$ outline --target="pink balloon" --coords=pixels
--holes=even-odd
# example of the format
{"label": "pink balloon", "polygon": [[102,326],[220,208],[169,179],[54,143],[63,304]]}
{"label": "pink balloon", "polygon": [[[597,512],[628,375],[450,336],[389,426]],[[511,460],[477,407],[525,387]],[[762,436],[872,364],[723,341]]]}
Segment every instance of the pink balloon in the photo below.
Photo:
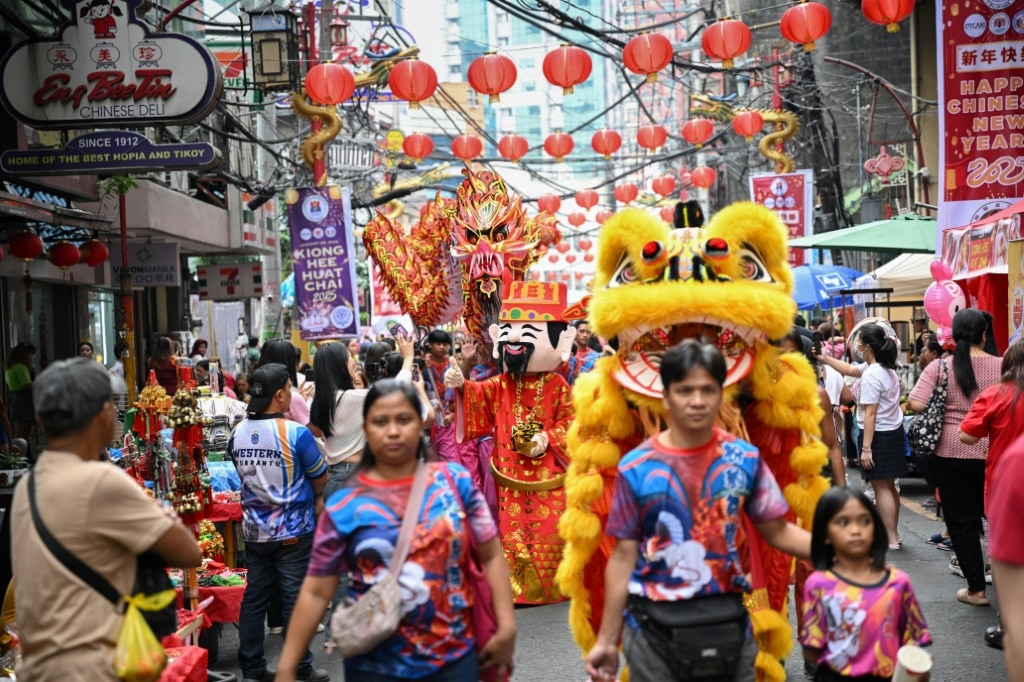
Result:
{"label": "pink balloon", "polygon": [[967,299],[961,287],[950,279],[933,282],[926,290],[924,296],[924,306],[931,320],[941,327],[951,327],[953,316],[960,310],[967,307]]}
{"label": "pink balloon", "polygon": [[956,345],[953,342],[951,330],[949,327],[941,326],[937,329],[936,338],[940,345],[946,348]]}

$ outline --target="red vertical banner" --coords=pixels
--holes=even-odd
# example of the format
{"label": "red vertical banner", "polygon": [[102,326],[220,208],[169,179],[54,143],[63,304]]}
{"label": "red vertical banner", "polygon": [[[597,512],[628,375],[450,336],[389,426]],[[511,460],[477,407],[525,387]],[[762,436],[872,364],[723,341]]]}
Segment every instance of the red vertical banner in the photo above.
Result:
{"label": "red vertical banner", "polygon": [[[792,173],[751,175],[749,179],[751,198],[753,202],[764,206],[776,212],[787,227],[789,240],[811,235],[813,231],[814,206],[813,195],[813,176],[811,170],[799,170]],[[793,267],[805,264],[805,249],[789,249],[789,264]]]}
{"label": "red vertical banner", "polygon": [[400,306],[391,295],[386,286],[376,263],[371,260],[370,269],[372,311],[371,322],[375,324],[390,319],[399,317],[404,314]]}
{"label": "red vertical banner", "polygon": [[966,0],[936,3],[937,26],[939,116],[939,230],[971,224],[1005,208],[1024,196],[1024,7],[1019,0]]}

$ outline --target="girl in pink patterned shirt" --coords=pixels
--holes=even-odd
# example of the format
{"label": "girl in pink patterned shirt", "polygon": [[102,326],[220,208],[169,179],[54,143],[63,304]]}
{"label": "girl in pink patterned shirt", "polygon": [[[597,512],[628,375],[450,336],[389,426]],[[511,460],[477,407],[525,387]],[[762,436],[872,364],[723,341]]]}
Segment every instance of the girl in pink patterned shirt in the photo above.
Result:
{"label": "girl in pink patterned shirt", "polygon": [[879,512],[861,491],[850,488],[831,488],[819,501],[813,522],[811,551],[816,570],[808,579],[805,588],[803,625],[800,631],[800,640],[805,650],[805,659],[817,661],[816,682],[836,682],[842,680],[873,682],[891,679],[895,669],[897,651],[904,645],[924,646],[932,642],[908,575],[896,568],[885,564],[887,538]]}

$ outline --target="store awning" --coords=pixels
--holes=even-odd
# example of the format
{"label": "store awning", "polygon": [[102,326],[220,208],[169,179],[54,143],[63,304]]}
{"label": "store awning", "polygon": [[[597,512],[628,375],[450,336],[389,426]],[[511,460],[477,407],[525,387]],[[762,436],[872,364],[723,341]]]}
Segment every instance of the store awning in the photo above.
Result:
{"label": "store awning", "polygon": [[877,221],[849,228],[817,234],[788,241],[791,248],[814,249],[833,249],[882,253],[935,253],[937,238],[937,221],[933,218],[923,216],[916,214],[907,214],[890,219]]}
{"label": "store awning", "polygon": [[114,220],[109,216],[73,208],[65,208],[37,201],[6,192],[0,191],[0,228],[5,223],[21,220],[40,222],[56,226],[63,226],[89,230],[109,231]]}

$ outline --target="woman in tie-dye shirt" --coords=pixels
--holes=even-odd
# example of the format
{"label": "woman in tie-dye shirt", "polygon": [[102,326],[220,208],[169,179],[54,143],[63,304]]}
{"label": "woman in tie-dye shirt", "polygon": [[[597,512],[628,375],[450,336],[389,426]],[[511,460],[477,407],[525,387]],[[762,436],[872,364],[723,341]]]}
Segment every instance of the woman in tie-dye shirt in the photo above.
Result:
{"label": "woman in tie-dye shirt", "polygon": [[895,670],[897,650],[904,645],[925,646],[932,641],[908,576],[897,568],[885,564],[887,537],[879,513],[862,492],[847,488],[832,488],[821,497],[815,513],[812,535],[812,558],[817,570],[808,578],[805,588],[803,626],[799,634],[807,659],[817,661],[816,682],[859,680],[866,682],[890,680]]}

